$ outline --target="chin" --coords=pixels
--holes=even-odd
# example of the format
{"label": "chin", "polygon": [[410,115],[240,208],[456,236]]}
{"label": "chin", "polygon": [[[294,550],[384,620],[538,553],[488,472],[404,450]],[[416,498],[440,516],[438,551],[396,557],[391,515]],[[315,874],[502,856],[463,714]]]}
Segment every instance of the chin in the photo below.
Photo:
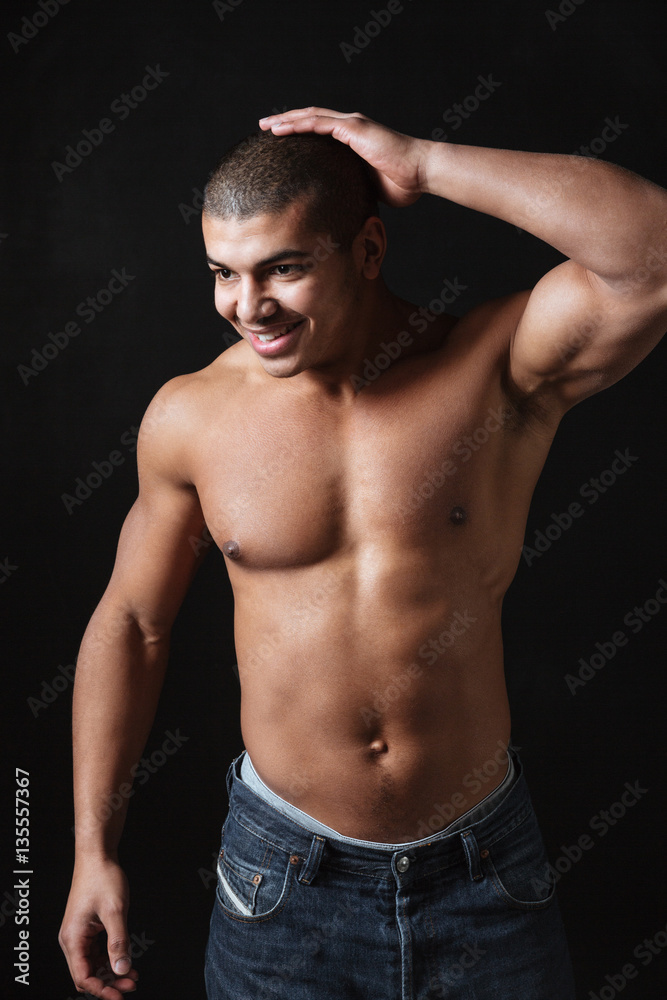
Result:
{"label": "chin", "polygon": [[306,369],[306,365],[294,359],[261,359],[262,366],[267,374],[273,377],[280,378],[288,378],[299,374]]}

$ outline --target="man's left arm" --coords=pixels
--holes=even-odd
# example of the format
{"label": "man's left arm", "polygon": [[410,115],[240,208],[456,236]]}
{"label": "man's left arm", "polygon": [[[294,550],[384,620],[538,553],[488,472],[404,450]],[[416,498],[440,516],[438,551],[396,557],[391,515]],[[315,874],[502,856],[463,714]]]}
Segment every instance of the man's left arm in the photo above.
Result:
{"label": "man's left arm", "polygon": [[562,410],[622,378],[648,354],[667,330],[667,191],[623,168],[588,158],[570,155],[529,153],[432,143],[424,156],[422,172],[424,190],[510,222],[552,245],[569,259],[549,271],[529,294],[511,342],[510,376],[520,392],[548,397]]}
{"label": "man's left arm", "polygon": [[517,295],[517,325],[513,330],[508,375],[522,394],[539,396],[560,411],[622,378],[648,354],[667,329],[667,191],[621,167],[586,157],[482,148],[416,139],[380,125],[358,112],[350,114],[311,106],[260,119],[260,126],[281,135],[311,131],[330,135],[351,147],[373,167],[381,198],[393,206],[409,206],[423,193],[430,193],[493,216],[526,230],[557,249],[569,259],[549,271],[530,292]]}

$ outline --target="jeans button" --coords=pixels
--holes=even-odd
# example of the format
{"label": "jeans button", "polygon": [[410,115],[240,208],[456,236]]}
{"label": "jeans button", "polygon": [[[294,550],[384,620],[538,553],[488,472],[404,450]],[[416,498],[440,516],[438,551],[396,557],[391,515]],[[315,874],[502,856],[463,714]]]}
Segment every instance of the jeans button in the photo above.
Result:
{"label": "jeans button", "polygon": [[397,860],[397,868],[401,873],[406,872],[410,865],[410,860],[407,856],[403,856]]}

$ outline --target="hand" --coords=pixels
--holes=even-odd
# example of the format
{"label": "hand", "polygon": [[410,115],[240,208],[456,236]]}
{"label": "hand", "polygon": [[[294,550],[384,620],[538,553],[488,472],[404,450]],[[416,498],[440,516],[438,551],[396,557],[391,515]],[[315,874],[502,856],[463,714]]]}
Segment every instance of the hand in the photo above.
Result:
{"label": "hand", "polygon": [[[136,989],[137,972],[131,966],[129,937],[127,932],[126,917],[129,900],[129,892],[125,874],[117,863],[109,859],[96,859],[76,865],[70,893],[58,940],[65,954],[74,983],[78,991],[87,992],[103,1000],[122,1000],[124,994]],[[100,937],[102,930],[107,932],[108,955],[104,951]]]}
{"label": "hand", "polygon": [[259,120],[260,127],[277,135],[311,132],[327,134],[348,145],[373,167],[382,200],[393,207],[404,207],[415,202],[424,190],[426,150],[430,143],[399,133],[371,120],[361,113],[348,114],[320,108],[311,107],[273,115]]}

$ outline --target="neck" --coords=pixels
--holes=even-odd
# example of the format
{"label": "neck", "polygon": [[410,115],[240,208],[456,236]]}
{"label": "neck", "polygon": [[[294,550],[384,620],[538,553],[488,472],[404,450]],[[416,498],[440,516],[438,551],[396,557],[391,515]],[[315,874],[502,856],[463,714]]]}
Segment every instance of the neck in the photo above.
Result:
{"label": "neck", "polygon": [[[380,373],[414,351],[414,331],[408,324],[408,318],[416,306],[391,293],[381,276],[364,286],[358,297],[351,302],[348,321],[342,334],[340,350],[335,357],[307,369],[297,377],[302,384],[315,383],[329,394],[353,399],[364,385],[373,381],[374,373]],[[385,346],[390,346],[390,353],[385,350]]]}

